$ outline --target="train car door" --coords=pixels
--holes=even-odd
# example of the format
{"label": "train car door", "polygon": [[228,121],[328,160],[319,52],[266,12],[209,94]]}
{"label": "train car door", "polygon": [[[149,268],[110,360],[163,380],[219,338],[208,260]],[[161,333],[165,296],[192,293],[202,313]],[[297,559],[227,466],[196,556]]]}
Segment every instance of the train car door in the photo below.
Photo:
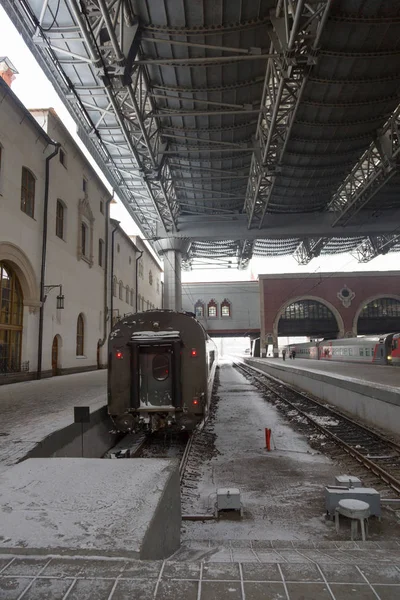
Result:
{"label": "train car door", "polygon": [[387,364],[386,355],[385,342],[385,338],[380,338],[378,344],[376,345],[374,355],[373,362],[379,364]]}
{"label": "train car door", "polygon": [[139,359],[139,367],[140,389],[139,394],[141,407],[173,407],[173,374],[172,363],[173,349],[171,345],[161,346],[149,346],[140,348]]}

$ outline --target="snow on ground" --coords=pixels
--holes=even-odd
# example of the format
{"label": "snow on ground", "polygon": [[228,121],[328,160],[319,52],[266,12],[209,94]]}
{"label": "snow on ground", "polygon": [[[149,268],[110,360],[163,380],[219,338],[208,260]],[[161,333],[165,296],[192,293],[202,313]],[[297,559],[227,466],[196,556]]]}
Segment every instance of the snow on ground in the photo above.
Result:
{"label": "snow on ground", "polygon": [[90,406],[92,412],[106,404],[106,378],[107,374],[105,370],[68,375],[37,381],[32,381],[0,386],[0,474],[24,456],[46,437],[52,433],[71,424],[74,420],[73,411],[74,406]]}
{"label": "snow on ground", "polygon": [[157,459],[113,460],[53,458],[49,459],[29,459],[10,469],[3,475],[0,496],[0,546],[57,549],[116,551],[139,551],[145,534],[173,469],[176,469],[176,461]]}
{"label": "snow on ground", "polygon": [[[325,521],[325,511],[323,494],[325,485],[332,484],[338,468],[327,458],[315,452],[302,435],[292,430],[274,406],[267,403],[256,389],[236,370],[227,362],[221,365],[220,374],[219,400],[214,429],[218,454],[202,467],[202,476],[198,486],[199,499],[193,503],[191,514],[211,513],[215,502],[215,492],[218,487],[238,487],[241,491],[245,517],[241,520],[232,514],[229,519],[223,517],[217,522],[185,522],[183,527],[185,539],[240,539],[299,540],[322,539],[333,532],[333,524]],[[265,451],[264,427],[271,428],[274,450],[270,452]]]}

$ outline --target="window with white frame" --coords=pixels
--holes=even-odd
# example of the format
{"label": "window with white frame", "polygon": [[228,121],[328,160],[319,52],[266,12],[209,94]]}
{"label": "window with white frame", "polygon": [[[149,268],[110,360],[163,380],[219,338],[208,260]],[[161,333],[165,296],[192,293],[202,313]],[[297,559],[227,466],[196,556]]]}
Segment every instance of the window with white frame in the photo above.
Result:
{"label": "window with white frame", "polygon": [[231,304],[229,300],[225,299],[224,300],[221,304],[221,317],[225,318],[227,317],[231,317]]}
{"label": "window with white frame", "polygon": [[214,299],[210,301],[207,306],[207,316],[210,318],[216,318],[218,315],[218,307],[216,302]]}

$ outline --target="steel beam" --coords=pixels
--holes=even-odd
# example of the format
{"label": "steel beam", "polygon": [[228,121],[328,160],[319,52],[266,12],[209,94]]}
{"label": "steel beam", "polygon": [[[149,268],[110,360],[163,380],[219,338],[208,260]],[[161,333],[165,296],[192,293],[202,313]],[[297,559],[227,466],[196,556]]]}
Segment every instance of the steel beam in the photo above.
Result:
{"label": "steel beam", "polygon": [[336,217],[333,223],[334,227],[347,224],[360,210],[365,208],[378,191],[398,172],[400,151],[400,105],[387,122],[377,137],[371,144],[334,195],[330,204],[330,209],[335,212]]}
{"label": "steel beam", "polygon": [[[50,11],[47,0],[40,4],[23,0],[17,3],[5,3],[5,8],[65,102],[72,115],[79,124],[79,132],[84,141],[90,140],[88,147],[115,188],[126,189],[121,198],[131,214],[147,236],[154,235],[157,220],[164,232],[172,232],[176,229],[179,206],[168,165],[168,159],[162,155],[166,145],[162,142],[160,130],[155,119],[153,102],[149,95],[149,86],[146,71],[133,60],[139,53],[140,33],[128,0],[61,0],[63,19],[69,13],[71,21],[69,26],[60,27],[57,21],[58,11]],[[134,170],[142,182],[142,192],[148,199],[146,206],[153,206],[152,214],[142,210],[143,204],[131,188],[126,173],[118,170],[118,162],[126,153],[128,162],[124,167]],[[65,57],[70,58],[74,66],[68,80],[61,65]],[[103,161],[98,161],[99,155],[103,155]],[[33,14],[33,7],[37,8],[37,13]],[[113,173],[107,172],[107,168],[111,168]]]}
{"label": "steel beam", "polygon": [[267,210],[275,182],[277,170],[283,157],[307,78],[316,61],[320,37],[326,22],[332,0],[322,0],[311,5],[303,0],[279,0],[275,11],[271,11],[272,27],[270,31],[271,43],[270,49],[271,55],[267,66],[261,105],[262,113],[259,117],[244,208],[248,216],[248,229],[256,225],[261,227]]}
{"label": "steel beam", "polygon": [[354,249],[351,253],[360,263],[366,263],[373,259],[379,255],[384,255],[397,245],[400,244],[400,233],[392,233],[394,234],[369,236],[364,239],[362,243]]}
{"label": "steel beam", "polygon": [[301,265],[305,265],[309,263],[312,259],[319,256],[325,244],[329,241],[330,237],[326,237],[322,238],[307,238],[301,241],[299,245],[293,255],[296,261]]}
{"label": "steel beam", "polygon": [[246,230],[247,216],[243,214],[239,214],[229,219],[216,217],[207,219],[206,223],[202,218],[181,216],[179,221],[180,225],[177,236],[184,236],[195,240],[212,241],[220,239],[281,239],[298,238],[302,239],[309,238],[314,239],[340,237],[349,238],[353,237],[358,238],[372,235],[393,234],[394,224],[400,223],[400,210],[394,210],[383,213],[378,220],[373,211],[365,211],[362,219],[356,219],[346,227],[340,226],[333,228],[332,224],[334,217],[334,213],[319,213],[271,214],[268,220],[261,229]]}

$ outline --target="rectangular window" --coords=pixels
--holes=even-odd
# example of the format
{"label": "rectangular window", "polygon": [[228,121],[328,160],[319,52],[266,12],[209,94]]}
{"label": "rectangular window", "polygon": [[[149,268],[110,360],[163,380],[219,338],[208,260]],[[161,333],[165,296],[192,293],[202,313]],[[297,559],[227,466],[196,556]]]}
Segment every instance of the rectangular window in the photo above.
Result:
{"label": "rectangular window", "polygon": [[351,348],[349,348],[349,355],[352,356],[353,354],[353,349]]}
{"label": "rectangular window", "polygon": [[365,350],[365,356],[370,356],[370,350],[371,349],[367,348]]}
{"label": "rectangular window", "polygon": [[215,306],[209,306],[208,309],[208,316],[211,317],[216,317],[217,311]]}
{"label": "rectangular window", "polygon": [[359,348],[359,356],[363,356],[362,357],[364,356],[364,352],[363,348]]}
{"label": "rectangular window", "polygon": [[87,181],[84,177],[82,180],[82,189],[85,194],[87,193]]}
{"label": "rectangular window", "polygon": [[57,199],[56,214],[56,236],[62,239],[64,238],[64,207],[61,201]]}
{"label": "rectangular window", "polygon": [[102,200],[100,200],[100,210],[101,214],[105,215],[104,214],[104,201]]}
{"label": "rectangular window", "polygon": [[66,157],[65,153],[62,148],[60,148],[59,153],[59,160],[62,165],[66,168]]}
{"label": "rectangular window", "polygon": [[83,222],[81,225],[81,251],[83,256],[86,256],[86,252],[87,248],[86,249],[87,243],[87,228],[85,224]]}
{"label": "rectangular window", "polygon": [[99,261],[99,266],[103,267],[103,258],[104,248],[104,244],[103,240],[99,239],[99,245],[98,250],[99,254],[98,263]]}
{"label": "rectangular window", "polygon": [[35,179],[33,175],[27,168],[23,167],[22,169],[21,188],[21,210],[29,216],[33,218],[34,216],[35,184]]}

